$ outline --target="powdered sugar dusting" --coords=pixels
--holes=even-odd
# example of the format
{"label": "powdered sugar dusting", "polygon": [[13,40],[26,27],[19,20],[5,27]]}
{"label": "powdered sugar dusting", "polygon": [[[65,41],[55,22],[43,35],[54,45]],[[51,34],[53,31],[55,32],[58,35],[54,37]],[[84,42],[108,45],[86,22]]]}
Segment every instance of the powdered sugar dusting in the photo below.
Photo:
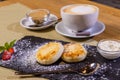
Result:
{"label": "powdered sugar dusting", "polygon": [[[27,73],[50,71],[58,70],[65,70],[69,68],[78,69],[82,67],[87,64],[89,64],[95,62],[100,64],[100,68],[93,74],[89,76],[83,76],[79,74],[75,73],[66,73],[50,74],[46,74],[40,75],[40,77],[49,78],[47,79],[54,80],[119,80],[120,78],[120,60],[119,58],[114,60],[108,60],[102,57],[98,52],[95,46],[84,45],[88,52],[87,58],[83,61],[82,62],[69,64],[70,63],[65,63],[65,65],[61,65],[60,62],[62,61],[61,59],[57,62],[56,63],[49,66],[45,66],[38,63],[37,62],[35,58],[35,53],[38,48],[42,45],[50,41],[54,41],[55,40],[43,39],[45,38],[40,38],[29,36],[28,36],[19,40],[14,46],[16,50],[14,55],[12,56],[11,60],[5,61],[0,60],[0,65],[5,67],[13,69],[19,71]],[[61,41],[59,41],[63,43],[64,44],[66,43],[62,41]]]}

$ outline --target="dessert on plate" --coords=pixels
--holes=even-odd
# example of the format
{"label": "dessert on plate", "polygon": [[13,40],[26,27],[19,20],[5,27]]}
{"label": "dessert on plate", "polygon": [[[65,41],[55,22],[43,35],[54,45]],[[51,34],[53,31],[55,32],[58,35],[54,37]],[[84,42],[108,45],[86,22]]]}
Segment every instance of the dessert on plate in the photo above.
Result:
{"label": "dessert on plate", "polygon": [[64,51],[62,55],[62,59],[66,62],[77,62],[81,61],[85,59],[87,55],[87,52],[85,48],[79,43],[69,43],[65,45],[64,46]]}
{"label": "dessert on plate", "polygon": [[59,42],[51,42],[47,43],[41,46],[36,53],[36,60],[41,64],[47,65],[51,64],[55,62],[60,58],[62,54],[64,49],[63,45]]}

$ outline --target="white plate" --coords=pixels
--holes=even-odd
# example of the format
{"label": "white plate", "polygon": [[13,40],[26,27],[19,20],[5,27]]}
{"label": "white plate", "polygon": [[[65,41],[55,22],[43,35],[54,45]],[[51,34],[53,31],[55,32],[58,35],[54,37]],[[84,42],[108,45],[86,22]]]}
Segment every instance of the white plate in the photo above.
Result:
{"label": "white plate", "polygon": [[89,36],[81,35],[83,36],[78,36],[75,34],[67,30],[66,29],[63,24],[64,23],[60,22],[57,24],[56,23],[55,30],[60,34],[68,37],[77,38],[86,38],[90,37],[95,36],[101,33],[105,30],[105,26],[103,22],[97,21],[95,25],[95,26],[92,27],[84,31],[89,31],[90,33],[90,35]]}
{"label": "white plate", "polygon": [[20,25],[25,28],[33,30],[39,30],[47,28],[54,24],[55,24],[58,19],[56,15],[52,14],[50,14],[50,18],[48,19],[53,20],[57,20],[54,22],[52,22],[46,25],[38,27],[29,27],[29,25],[34,24],[26,18],[25,17],[20,20]]}

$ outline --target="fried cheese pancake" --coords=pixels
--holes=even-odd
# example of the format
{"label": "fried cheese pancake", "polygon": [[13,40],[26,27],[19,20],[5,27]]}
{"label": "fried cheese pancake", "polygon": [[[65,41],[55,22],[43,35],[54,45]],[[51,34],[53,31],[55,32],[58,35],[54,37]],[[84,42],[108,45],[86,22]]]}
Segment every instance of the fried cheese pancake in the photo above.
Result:
{"label": "fried cheese pancake", "polygon": [[83,46],[79,43],[69,43],[65,45],[64,46],[64,51],[62,55],[62,59],[67,62],[77,62],[81,61],[85,59],[87,55],[87,52]]}
{"label": "fried cheese pancake", "polygon": [[58,42],[51,42],[47,43],[39,48],[36,54],[36,60],[41,64],[48,65],[53,63],[57,61],[61,56],[63,52],[64,48],[62,44]]}

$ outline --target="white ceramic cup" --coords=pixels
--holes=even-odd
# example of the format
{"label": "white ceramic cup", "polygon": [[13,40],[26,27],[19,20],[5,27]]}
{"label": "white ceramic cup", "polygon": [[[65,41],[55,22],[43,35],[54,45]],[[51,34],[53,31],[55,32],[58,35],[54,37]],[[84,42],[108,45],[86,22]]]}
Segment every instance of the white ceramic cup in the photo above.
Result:
{"label": "white ceramic cup", "polygon": [[94,26],[97,21],[99,12],[99,8],[93,5],[85,4],[71,4],[73,5],[68,5],[61,8],[61,15],[64,26],[67,30],[72,30],[70,31],[75,32],[82,31],[91,27]]}

